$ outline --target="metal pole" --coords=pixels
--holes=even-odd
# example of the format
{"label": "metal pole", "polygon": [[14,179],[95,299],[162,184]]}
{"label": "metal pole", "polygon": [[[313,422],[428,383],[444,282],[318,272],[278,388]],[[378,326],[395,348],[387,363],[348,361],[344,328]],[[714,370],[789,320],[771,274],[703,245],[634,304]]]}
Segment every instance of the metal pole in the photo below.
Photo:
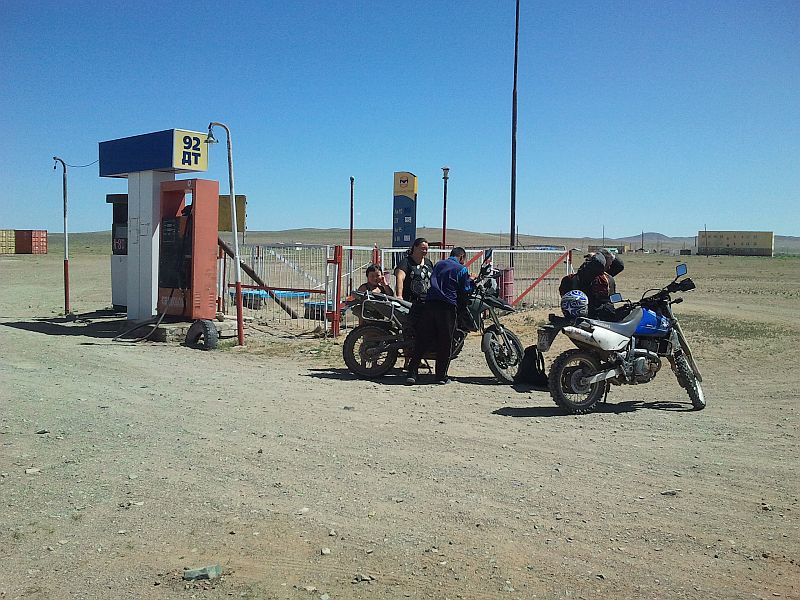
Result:
{"label": "metal pole", "polygon": [[350,214],[349,237],[349,244],[350,246],[348,260],[349,284],[348,290],[353,291],[353,250],[352,248],[354,244],[354,177],[350,176]]}
{"label": "metal pole", "polygon": [[[53,160],[61,163],[63,170],[62,182],[63,196],[64,257],[63,268],[65,303],[65,316],[71,315],[69,285],[69,264],[68,241],[68,220],[67,216],[68,212],[67,173],[67,165],[61,158],[53,156]],[[57,167],[54,164],[54,169]]]}
{"label": "metal pole", "polygon": [[442,236],[442,249],[446,248],[446,226],[447,204],[447,195],[449,172],[449,167],[442,167],[444,184],[443,191],[443,213]]}
{"label": "metal pole", "polygon": [[234,242],[235,282],[235,298],[237,314],[237,327],[238,345],[244,346],[243,310],[242,299],[241,274],[241,263],[239,249],[235,195],[234,176],[232,156],[232,143],[230,130],[225,124],[217,122],[211,122],[209,125],[209,131],[215,126],[221,127],[226,131],[227,139],[227,151],[229,178],[229,191],[231,202],[231,212],[232,230]]}
{"label": "metal pole", "polygon": [[511,180],[511,211],[510,234],[510,243],[512,250],[516,245],[516,152],[517,130],[517,89],[518,55],[519,24],[520,12],[520,0],[517,0],[516,5],[515,48],[514,53],[513,90],[512,105],[512,157]]}

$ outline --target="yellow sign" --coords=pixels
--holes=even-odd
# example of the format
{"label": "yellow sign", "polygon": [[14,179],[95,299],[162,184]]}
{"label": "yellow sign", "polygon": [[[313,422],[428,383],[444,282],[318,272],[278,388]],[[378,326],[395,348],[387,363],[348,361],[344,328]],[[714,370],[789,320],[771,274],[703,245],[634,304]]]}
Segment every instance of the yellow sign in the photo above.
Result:
{"label": "yellow sign", "polygon": [[206,171],[208,167],[208,144],[206,143],[207,133],[202,133],[184,130],[175,129],[173,143],[173,168],[179,172],[188,171]]}
{"label": "yellow sign", "polygon": [[416,200],[417,192],[417,178],[413,173],[407,172],[394,172],[394,196],[405,196],[413,200]]}
{"label": "yellow sign", "polygon": [[[232,231],[230,195],[219,195],[218,226],[218,231]],[[239,233],[245,232],[246,216],[246,203],[247,205],[246,195],[236,195],[237,229]]]}

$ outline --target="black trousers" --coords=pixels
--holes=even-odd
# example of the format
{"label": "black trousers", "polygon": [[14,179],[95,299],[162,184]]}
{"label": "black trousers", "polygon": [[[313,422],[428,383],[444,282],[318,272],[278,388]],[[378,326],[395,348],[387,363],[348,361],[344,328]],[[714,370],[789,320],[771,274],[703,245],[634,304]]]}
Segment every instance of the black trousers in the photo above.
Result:
{"label": "black trousers", "polygon": [[423,356],[432,349],[435,351],[435,376],[438,381],[446,379],[449,366],[456,323],[457,307],[444,302],[432,301],[426,301],[416,328],[416,335],[413,352],[408,367],[410,373],[416,374]]}

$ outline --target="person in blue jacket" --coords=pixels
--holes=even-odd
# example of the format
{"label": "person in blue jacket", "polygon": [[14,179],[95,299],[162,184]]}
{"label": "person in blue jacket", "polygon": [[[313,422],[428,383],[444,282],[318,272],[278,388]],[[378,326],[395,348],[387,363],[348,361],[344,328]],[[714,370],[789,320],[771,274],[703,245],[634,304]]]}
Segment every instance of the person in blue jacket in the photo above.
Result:
{"label": "person in blue jacket", "polygon": [[437,383],[444,384],[449,382],[447,375],[457,320],[459,300],[464,298],[472,289],[473,283],[468,271],[464,265],[466,254],[465,248],[457,247],[452,250],[448,259],[440,261],[434,266],[431,276],[430,285],[417,329],[417,336],[408,369],[407,383],[412,385],[417,382],[419,366],[422,358],[431,346],[435,351],[435,379]]}

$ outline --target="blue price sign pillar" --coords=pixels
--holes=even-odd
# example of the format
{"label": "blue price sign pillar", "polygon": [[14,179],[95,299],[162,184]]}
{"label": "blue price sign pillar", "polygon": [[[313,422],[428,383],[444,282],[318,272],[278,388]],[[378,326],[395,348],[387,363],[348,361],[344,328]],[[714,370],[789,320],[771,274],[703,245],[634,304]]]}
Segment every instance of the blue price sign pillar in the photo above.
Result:
{"label": "blue price sign pillar", "polygon": [[417,190],[417,177],[409,172],[394,172],[394,190],[392,240],[392,247],[409,247],[416,237],[416,212]]}

